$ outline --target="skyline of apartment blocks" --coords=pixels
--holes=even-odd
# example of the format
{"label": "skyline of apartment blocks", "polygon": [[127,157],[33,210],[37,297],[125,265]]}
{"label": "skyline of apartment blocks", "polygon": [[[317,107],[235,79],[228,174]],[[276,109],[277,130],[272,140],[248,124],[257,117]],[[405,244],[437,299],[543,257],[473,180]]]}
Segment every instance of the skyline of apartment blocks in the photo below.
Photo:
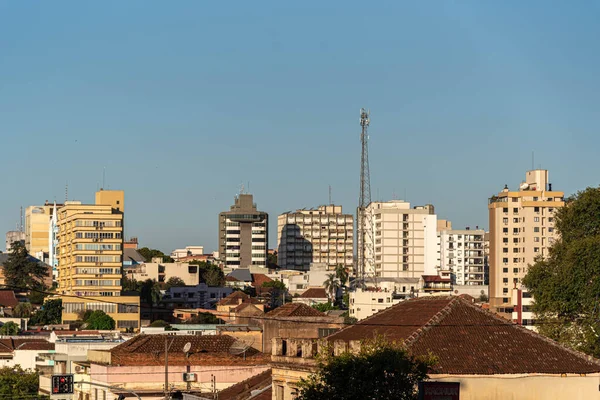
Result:
{"label": "skyline of apartment blocks", "polygon": [[490,198],[488,203],[489,217],[490,248],[489,253],[490,275],[490,307],[495,310],[506,313],[512,312],[512,292],[515,287],[520,288],[520,284],[527,271],[528,265],[533,264],[538,256],[547,257],[549,249],[557,236],[554,230],[554,213],[556,209],[564,205],[564,192],[552,191],[552,186],[548,181],[548,171],[539,169],[526,172],[526,180],[520,184],[518,191],[510,191],[507,186],[497,195]]}
{"label": "skyline of apartment blocks", "polygon": [[[79,319],[79,314],[88,310],[102,310],[115,319],[118,329],[139,328],[139,296],[121,296],[121,276],[123,245],[124,191],[100,190],[95,197],[95,205],[83,204],[79,201],[68,201],[58,210],[57,231],[58,284],[57,293],[63,295],[63,323],[73,322]],[[107,302],[107,297],[118,297],[119,305]]]}
{"label": "skyline of apartment blocks", "polygon": [[[417,206],[411,209],[410,203],[398,200],[383,202],[372,202],[366,209],[366,228],[367,234],[365,240],[367,246],[366,257],[366,274],[374,274],[378,277],[395,278],[419,278],[423,275],[437,275],[437,217],[434,212],[434,205]],[[375,254],[370,254],[372,250]]]}
{"label": "skyline of apartment blocks", "polygon": [[484,252],[485,230],[481,229],[469,230],[471,229],[452,229],[450,221],[438,220],[438,237],[439,253],[438,264],[440,267],[440,271],[450,271],[453,284],[460,285],[485,285],[485,256]]}
{"label": "skyline of apartment blocks", "polygon": [[225,266],[231,268],[246,268],[250,266],[267,267],[268,241],[268,214],[258,210],[253,200],[253,195],[243,193],[235,196],[235,203],[231,207],[229,211],[219,213],[219,255],[225,262]]}
{"label": "skyline of apartment blocks", "polygon": [[352,270],[354,259],[354,250],[353,246],[354,232],[354,217],[350,214],[343,214],[342,206],[326,205],[313,209],[301,209],[294,212],[285,213],[278,216],[278,234],[277,238],[278,264],[281,268],[308,271],[312,263],[324,263],[330,271],[338,265],[343,265]]}

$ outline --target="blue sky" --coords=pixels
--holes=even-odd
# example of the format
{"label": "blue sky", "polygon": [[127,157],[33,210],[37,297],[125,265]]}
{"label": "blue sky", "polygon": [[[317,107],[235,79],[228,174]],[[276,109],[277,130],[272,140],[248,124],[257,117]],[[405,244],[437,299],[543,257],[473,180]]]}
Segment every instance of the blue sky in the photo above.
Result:
{"label": "blue sky", "polygon": [[515,189],[531,165],[531,152],[535,150],[535,166],[549,169],[554,188],[569,193],[599,183],[597,157],[599,144],[600,94],[599,2],[548,3],[543,1],[347,2],[304,2],[102,1],[0,1],[0,157],[3,168],[0,197],[0,231],[13,230],[21,207],[64,198],[67,181],[70,198],[91,202],[106,167],[106,187],[126,190],[126,235],[138,236],[143,245],[168,250],[189,244],[217,247],[217,213],[228,208],[242,183],[249,183],[259,207],[271,215],[271,246],[275,245],[276,216],[285,211],[327,203],[330,184],[334,201],[353,213],[358,200],[360,141],[359,108],[371,108],[370,151],[372,199],[405,198],[415,205],[433,203],[440,218],[452,219],[454,226],[487,226],[487,198],[507,183]]}

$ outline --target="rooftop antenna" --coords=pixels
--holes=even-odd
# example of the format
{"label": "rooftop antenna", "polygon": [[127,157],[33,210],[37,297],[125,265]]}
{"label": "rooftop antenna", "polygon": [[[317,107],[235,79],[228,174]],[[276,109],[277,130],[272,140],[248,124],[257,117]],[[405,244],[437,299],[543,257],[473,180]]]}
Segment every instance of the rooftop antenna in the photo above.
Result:
{"label": "rooftop antenna", "polygon": [[68,200],[68,183],[67,181],[65,188],[65,204]]}
{"label": "rooftop antenna", "polygon": [[534,151],[532,151],[532,170],[533,170],[535,169],[534,164]]}
{"label": "rooftop antenna", "polygon": [[241,182],[240,193],[240,194],[244,194],[245,190],[244,184],[242,183]]}
{"label": "rooftop antenna", "polygon": [[106,167],[103,167],[103,174],[102,185],[102,189],[106,188],[105,187],[105,179]]}
{"label": "rooftop antenna", "polygon": [[332,192],[331,185],[329,185],[329,203],[330,205],[334,204],[332,202]]}
{"label": "rooftop antenna", "polygon": [[19,231],[22,232],[24,231],[24,219],[23,212],[23,208],[21,205],[20,210],[20,227]]}
{"label": "rooftop antenna", "polygon": [[247,184],[247,193],[251,192],[250,191],[250,181],[248,181]]}

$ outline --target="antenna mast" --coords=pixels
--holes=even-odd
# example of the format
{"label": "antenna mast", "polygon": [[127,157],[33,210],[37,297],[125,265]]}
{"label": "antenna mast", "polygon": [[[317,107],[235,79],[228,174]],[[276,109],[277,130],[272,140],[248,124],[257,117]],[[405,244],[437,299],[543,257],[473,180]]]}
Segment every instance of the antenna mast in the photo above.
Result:
{"label": "antenna mast", "polygon": [[370,123],[369,111],[362,108],[360,112],[361,138],[361,144],[362,148],[361,155],[360,184],[359,203],[357,213],[358,242],[357,253],[357,277],[361,287],[364,286],[366,270],[367,250],[367,245],[366,241],[367,233],[367,221],[366,208],[371,202],[370,174],[368,156],[368,134],[367,130]]}

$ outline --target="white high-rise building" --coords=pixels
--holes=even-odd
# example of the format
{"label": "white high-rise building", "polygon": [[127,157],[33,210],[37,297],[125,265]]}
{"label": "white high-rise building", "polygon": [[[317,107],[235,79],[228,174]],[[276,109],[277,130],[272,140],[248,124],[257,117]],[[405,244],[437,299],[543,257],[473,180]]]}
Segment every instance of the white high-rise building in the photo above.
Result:
{"label": "white high-rise building", "polygon": [[398,200],[384,202],[372,202],[366,209],[367,216],[366,255],[366,274],[377,277],[396,278],[419,278],[424,275],[437,275],[437,253],[438,249],[437,232],[437,218],[432,205],[418,206],[410,209],[410,203]]}
{"label": "white high-rise building", "polygon": [[439,251],[438,265],[441,271],[449,271],[453,284],[460,285],[484,285],[485,270],[484,253],[484,239],[485,231],[477,229],[473,230],[468,229],[460,230],[452,229],[451,228],[438,231]]}

